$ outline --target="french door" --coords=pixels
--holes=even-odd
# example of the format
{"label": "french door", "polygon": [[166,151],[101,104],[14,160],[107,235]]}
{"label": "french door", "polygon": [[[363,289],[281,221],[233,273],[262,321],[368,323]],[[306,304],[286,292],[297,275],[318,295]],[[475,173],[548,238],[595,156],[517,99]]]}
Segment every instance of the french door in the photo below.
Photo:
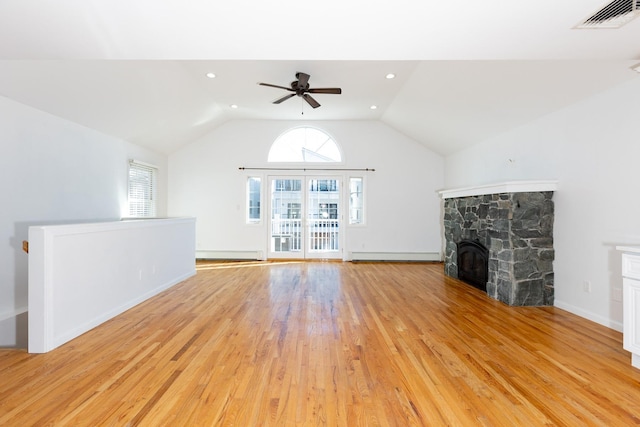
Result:
{"label": "french door", "polygon": [[317,258],[322,259],[342,257],[341,238],[341,180],[337,177],[287,176],[289,177],[269,177],[270,198],[269,225],[269,258]]}

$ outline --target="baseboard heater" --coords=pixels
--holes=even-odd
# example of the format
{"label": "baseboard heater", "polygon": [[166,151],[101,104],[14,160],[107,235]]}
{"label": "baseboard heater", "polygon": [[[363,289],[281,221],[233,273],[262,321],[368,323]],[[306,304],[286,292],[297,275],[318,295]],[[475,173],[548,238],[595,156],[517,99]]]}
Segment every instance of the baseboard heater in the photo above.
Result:
{"label": "baseboard heater", "polygon": [[350,260],[354,261],[424,261],[439,262],[442,260],[440,252],[351,252]]}
{"label": "baseboard heater", "polygon": [[199,259],[226,260],[264,260],[263,251],[226,251],[204,250],[196,250],[196,258]]}
{"label": "baseboard heater", "polygon": [[[397,261],[399,262],[406,261],[440,262],[442,259],[440,252],[350,252],[348,261]],[[266,260],[263,251],[227,251],[205,250],[196,250],[196,259],[225,260]]]}

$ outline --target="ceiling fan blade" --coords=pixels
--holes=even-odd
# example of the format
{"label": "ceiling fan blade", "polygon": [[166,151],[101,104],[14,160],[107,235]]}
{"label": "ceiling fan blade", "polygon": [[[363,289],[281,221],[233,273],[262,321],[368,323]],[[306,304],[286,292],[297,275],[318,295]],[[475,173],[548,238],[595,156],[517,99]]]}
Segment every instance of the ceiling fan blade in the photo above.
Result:
{"label": "ceiling fan blade", "polygon": [[309,75],[305,73],[300,72],[296,73],[296,78],[298,78],[297,88],[301,89],[305,89],[307,86],[310,75]]}
{"label": "ceiling fan blade", "polygon": [[288,94],[274,101],[273,100],[273,104],[279,104],[288,99],[297,95],[294,93],[291,94]]}
{"label": "ceiling fan blade", "polygon": [[320,107],[321,103],[320,105],[316,100],[306,93],[303,96],[304,99],[308,102],[310,106],[314,108],[314,109]]}
{"label": "ceiling fan blade", "polygon": [[287,87],[276,85],[265,83],[258,83],[259,85],[271,87],[282,89],[289,91],[294,91],[292,88],[288,87]]}
{"label": "ceiling fan blade", "polygon": [[313,88],[306,91],[309,93],[330,94],[340,94],[342,93],[341,88]]}

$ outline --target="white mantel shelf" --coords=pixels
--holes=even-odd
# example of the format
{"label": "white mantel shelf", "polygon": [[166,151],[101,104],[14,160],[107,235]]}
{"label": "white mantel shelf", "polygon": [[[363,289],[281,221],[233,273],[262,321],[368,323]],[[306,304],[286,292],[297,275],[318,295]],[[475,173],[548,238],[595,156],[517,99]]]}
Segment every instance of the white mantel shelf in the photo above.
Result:
{"label": "white mantel shelf", "polygon": [[483,185],[479,186],[440,190],[438,193],[442,199],[456,198],[481,195],[507,193],[532,192],[557,191],[557,181],[512,181],[507,182]]}

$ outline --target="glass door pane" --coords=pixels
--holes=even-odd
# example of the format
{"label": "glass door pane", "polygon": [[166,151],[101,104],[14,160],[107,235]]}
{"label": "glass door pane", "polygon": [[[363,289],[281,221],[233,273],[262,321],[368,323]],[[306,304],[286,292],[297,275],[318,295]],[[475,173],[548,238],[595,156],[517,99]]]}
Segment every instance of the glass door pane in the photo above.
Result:
{"label": "glass door pane", "polygon": [[272,178],[270,183],[271,191],[270,239],[270,255],[276,257],[291,257],[293,258],[304,257],[303,246],[302,222],[303,214],[303,180],[300,178]]}
{"label": "glass door pane", "polygon": [[307,250],[311,257],[338,257],[340,252],[340,241],[339,237],[340,223],[340,181],[335,178],[310,178],[307,182]]}

